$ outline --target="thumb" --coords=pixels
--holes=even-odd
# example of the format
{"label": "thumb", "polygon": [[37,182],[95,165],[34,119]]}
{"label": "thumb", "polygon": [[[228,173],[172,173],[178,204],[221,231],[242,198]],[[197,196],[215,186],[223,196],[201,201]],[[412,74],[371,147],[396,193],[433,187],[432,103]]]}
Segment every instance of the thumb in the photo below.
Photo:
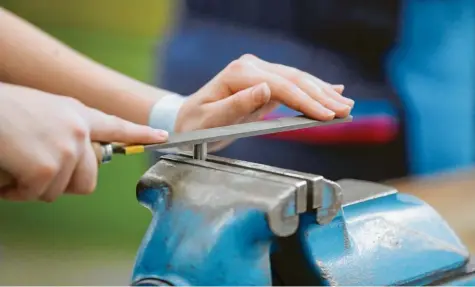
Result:
{"label": "thumb", "polygon": [[165,142],[168,138],[168,134],[166,131],[156,130],[150,127],[143,125],[139,125],[122,119],[117,117],[106,114],[94,109],[90,109],[87,117],[90,130],[90,137],[92,141],[129,143],[139,143],[144,144]]}
{"label": "thumb", "polygon": [[268,103],[271,98],[271,91],[269,87],[266,83],[262,83],[238,92],[226,98],[216,102],[208,104],[208,108],[210,109],[210,113],[213,114],[213,125],[218,126],[229,125],[234,124],[244,118],[252,114]]}

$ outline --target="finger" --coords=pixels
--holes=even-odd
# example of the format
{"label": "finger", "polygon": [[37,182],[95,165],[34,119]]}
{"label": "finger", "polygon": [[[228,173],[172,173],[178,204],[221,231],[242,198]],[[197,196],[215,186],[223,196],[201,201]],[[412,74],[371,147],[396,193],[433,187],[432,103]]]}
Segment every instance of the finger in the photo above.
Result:
{"label": "finger", "polygon": [[22,201],[26,200],[23,195],[19,191],[17,188],[5,188],[0,191],[0,198],[5,200],[12,201]]}
{"label": "finger", "polygon": [[343,96],[342,94],[344,89],[344,85],[336,85],[341,87],[342,91],[340,93],[336,91],[336,89],[331,85],[330,85],[322,80],[307,73],[301,72],[308,76],[309,77],[315,82],[322,85],[325,92],[327,92],[329,96],[333,98],[333,99],[349,106],[352,108],[354,107],[354,100],[351,99]]}
{"label": "finger", "polygon": [[40,200],[46,202],[52,202],[56,200],[60,195],[64,193],[69,183],[73,173],[78,160],[77,155],[77,149],[81,148],[77,146],[75,147],[67,147],[71,148],[63,152],[61,160],[62,164],[59,172],[50,184],[46,189],[44,193],[40,196]]}
{"label": "finger", "polygon": [[[257,65],[266,70],[277,74],[299,85],[301,81],[309,81],[314,83],[325,93],[331,98],[336,101],[349,106],[351,109],[354,105],[354,101],[348,98],[344,97],[339,93],[335,91],[335,87],[312,75],[301,71],[297,69],[285,66],[285,65],[270,63],[252,55],[246,55],[242,57],[244,60],[253,62]],[[337,88],[341,89],[340,84]]]}
{"label": "finger", "polygon": [[41,181],[37,180],[33,182],[28,185],[18,185],[15,187],[5,189],[1,191],[0,197],[7,200],[14,201],[31,201],[39,199],[44,193],[48,185],[49,181],[45,180]]}
{"label": "finger", "polygon": [[254,121],[261,120],[267,115],[273,111],[280,105],[279,103],[274,101],[270,101],[270,102],[257,111],[244,121],[245,122],[250,122]]}
{"label": "finger", "polygon": [[344,85],[331,85],[332,87],[337,93],[342,94],[343,94],[345,88]]}
{"label": "finger", "polygon": [[251,63],[244,62],[240,61],[232,63],[226,73],[222,74],[221,79],[226,86],[232,91],[239,91],[263,82],[267,83],[271,90],[271,99],[276,100],[284,104],[294,110],[299,111],[308,116],[320,120],[330,120],[334,118],[335,114],[334,112],[326,108],[321,104],[313,99],[295,84],[275,73],[271,73],[264,70]]}
{"label": "finger", "polygon": [[18,181],[15,196],[17,200],[28,201],[36,200],[40,198],[45,192],[50,184],[60,171],[60,166],[58,165],[56,160],[49,158],[49,161],[46,157],[41,160],[39,160],[40,164],[35,167],[29,168],[30,174],[26,174]]}
{"label": "finger", "polygon": [[[257,110],[250,114],[240,119],[239,121],[231,123],[229,124],[236,124],[252,122],[259,120],[260,120],[266,115],[275,109],[280,105],[279,103],[274,101],[271,101],[266,104]],[[231,144],[234,140],[224,140],[219,142],[211,143],[209,144],[208,149],[209,152],[215,152],[220,150]]]}
{"label": "finger", "polygon": [[66,189],[66,193],[71,194],[89,194],[93,192],[96,188],[97,182],[98,169],[97,160],[95,153],[91,145],[87,145],[87,146],[74,171],[68,186]]}
{"label": "finger", "polygon": [[63,193],[64,193],[67,186],[72,175],[73,170],[75,165],[67,165],[62,167],[61,171],[59,173],[56,177],[47,188],[43,194],[38,198],[42,201],[50,203],[54,201]]}
{"label": "finger", "polygon": [[[310,74],[301,71],[297,69],[290,68],[283,65],[275,64],[264,62],[266,67],[271,71],[280,75],[292,81],[296,84],[300,86],[301,82],[310,82],[310,85],[314,86],[314,92],[307,92],[311,95],[320,95],[324,94],[334,101],[341,104],[349,106],[351,108],[355,105],[353,100],[343,96],[341,94],[344,88],[342,85],[337,85],[333,86]],[[336,90],[342,90],[340,92]]]}
{"label": "finger", "polygon": [[91,133],[90,136],[93,141],[113,142],[132,143],[142,143],[144,144],[165,142],[168,138],[168,133],[165,131],[153,129],[147,126],[135,124],[117,117],[105,114],[99,111],[91,109],[87,116],[90,126]]}
{"label": "finger", "polygon": [[252,87],[238,92],[231,96],[219,101],[207,104],[205,106],[211,116],[213,115],[212,123],[213,127],[218,126],[223,126],[237,123],[243,118],[248,116],[268,103],[271,96],[271,92],[269,87],[265,82]]}
{"label": "finger", "polygon": [[[343,91],[344,87],[341,85],[332,85],[312,75],[299,70],[294,68],[279,64],[270,63],[252,55],[244,55],[242,58],[247,61],[255,62],[258,65],[267,70],[278,74],[292,81],[294,81],[302,78],[307,79],[314,82],[323,88],[327,92],[329,96],[342,103],[348,105],[353,108],[354,104],[354,101],[341,95]],[[341,90],[341,92],[335,91],[337,90]]]}
{"label": "finger", "polygon": [[[348,105],[338,101],[329,95],[329,93],[324,86],[313,81],[307,77],[297,77],[294,81],[298,86],[315,100],[322,104],[326,108],[335,112],[337,117],[344,117],[348,116],[351,111],[351,107]],[[333,89],[332,92],[337,93],[333,91]]]}

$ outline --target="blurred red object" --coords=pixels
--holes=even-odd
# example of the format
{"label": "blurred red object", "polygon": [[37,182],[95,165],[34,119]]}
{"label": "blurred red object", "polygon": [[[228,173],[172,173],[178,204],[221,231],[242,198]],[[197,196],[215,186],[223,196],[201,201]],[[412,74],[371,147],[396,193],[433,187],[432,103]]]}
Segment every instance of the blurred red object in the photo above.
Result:
{"label": "blurred red object", "polygon": [[[370,116],[363,116],[354,118],[352,122],[348,123],[310,128],[267,135],[262,136],[271,139],[289,141],[295,141],[310,144],[375,144],[388,143],[396,138],[398,131],[398,120],[392,117],[385,115],[374,115]],[[283,117],[275,114],[267,117],[264,119],[273,119]]]}

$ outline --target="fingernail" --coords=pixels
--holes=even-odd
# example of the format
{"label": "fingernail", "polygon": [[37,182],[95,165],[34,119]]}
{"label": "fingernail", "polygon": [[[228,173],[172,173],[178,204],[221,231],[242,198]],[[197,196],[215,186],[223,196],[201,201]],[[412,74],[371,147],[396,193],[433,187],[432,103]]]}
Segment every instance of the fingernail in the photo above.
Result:
{"label": "fingernail", "polygon": [[332,110],[327,110],[326,113],[327,117],[332,118],[334,118],[336,116],[335,112],[331,111]]}
{"label": "fingernail", "polygon": [[155,134],[158,135],[156,136],[162,139],[164,139],[168,138],[168,132],[163,130],[155,130]]}
{"label": "fingernail", "polygon": [[253,88],[251,92],[252,96],[256,99],[259,99],[259,102],[263,102],[265,103],[269,101],[271,94],[271,92],[269,86],[268,87],[267,83],[261,83]]}
{"label": "fingernail", "polygon": [[331,102],[333,107],[339,110],[346,110],[351,109],[350,105],[346,103],[343,103],[333,99],[328,100]]}
{"label": "fingernail", "polygon": [[335,89],[341,89],[343,91],[345,88],[345,86],[340,84],[338,85],[333,85],[331,86]]}

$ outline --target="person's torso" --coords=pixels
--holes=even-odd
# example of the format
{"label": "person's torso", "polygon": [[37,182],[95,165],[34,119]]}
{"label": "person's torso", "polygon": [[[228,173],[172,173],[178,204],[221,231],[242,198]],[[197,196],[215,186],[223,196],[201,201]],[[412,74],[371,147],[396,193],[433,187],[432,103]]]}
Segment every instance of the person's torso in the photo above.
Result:
{"label": "person's torso", "polygon": [[396,41],[400,11],[399,0],[388,0],[384,1],[374,0],[359,1],[349,0],[247,0],[232,1],[212,0],[185,0],[185,13],[186,17],[194,19],[198,18],[222,22],[234,25],[254,28],[287,35],[309,44],[330,49],[348,55],[359,62],[369,70],[379,73],[381,66],[381,60]]}

